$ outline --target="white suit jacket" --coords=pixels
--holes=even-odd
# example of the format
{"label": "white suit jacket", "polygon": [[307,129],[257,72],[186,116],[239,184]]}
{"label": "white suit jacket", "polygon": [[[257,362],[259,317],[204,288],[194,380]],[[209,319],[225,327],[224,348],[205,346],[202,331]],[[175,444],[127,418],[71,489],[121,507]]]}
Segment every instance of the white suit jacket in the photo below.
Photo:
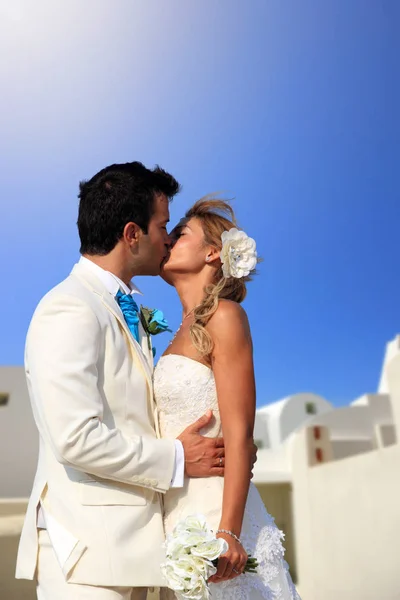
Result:
{"label": "white suit jacket", "polygon": [[19,546],[16,577],[34,579],[38,553],[37,514],[39,503],[43,504],[49,536],[66,580],[73,583],[107,586],[142,586],[163,585],[159,566],[163,558],[162,544],[164,540],[160,492],[165,493],[170,486],[175,464],[175,445],[173,440],[158,439],[157,415],[152,392],[152,351],[144,334],[139,345],[131,334],[117,303],[90,269],[79,263],[68,278],[47,294],[39,304],[31,321],[26,344],[25,365],[28,387],[34,416],[40,435],[40,445],[38,465]]}

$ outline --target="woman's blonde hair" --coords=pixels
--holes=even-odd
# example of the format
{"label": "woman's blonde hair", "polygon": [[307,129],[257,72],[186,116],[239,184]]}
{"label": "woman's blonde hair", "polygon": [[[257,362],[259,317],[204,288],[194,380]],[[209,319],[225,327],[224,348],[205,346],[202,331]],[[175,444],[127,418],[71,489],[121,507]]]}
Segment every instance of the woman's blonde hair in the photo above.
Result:
{"label": "woman's blonde hair", "polygon": [[[213,348],[213,341],[209,333],[206,329],[206,325],[217,310],[220,298],[228,299],[240,303],[245,299],[247,291],[246,284],[251,278],[250,276],[238,279],[232,277],[224,278],[221,263],[216,270],[214,281],[205,288],[205,296],[201,303],[194,309],[194,321],[190,328],[191,339],[196,349],[206,361],[211,362],[211,355]],[[200,222],[204,233],[204,244],[222,250],[221,236],[223,232],[237,226],[235,215],[233,210],[227,201],[210,196],[206,196],[195,203],[186,213],[185,220],[196,219]]]}

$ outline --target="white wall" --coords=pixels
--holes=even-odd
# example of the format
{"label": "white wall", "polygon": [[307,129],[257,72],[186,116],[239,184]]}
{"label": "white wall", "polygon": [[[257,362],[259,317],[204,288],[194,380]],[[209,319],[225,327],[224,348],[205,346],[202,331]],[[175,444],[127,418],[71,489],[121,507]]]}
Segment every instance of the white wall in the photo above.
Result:
{"label": "white wall", "polygon": [[371,438],[374,434],[374,425],[371,419],[370,411],[368,406],[347,406],[337,408],[328,413],[313,418],[310,424],[317,425],[326,426],[330,428],[332,438],[339,439],[356,439],[361,436]]}
{"label": "white wall", "polygon": [[[400,600],[399,572],[400,556],[400,479],[398,475],[400,462],[400,448],[398,444],[391,447],[310,468],[303,468],[297,463],[293,473],[293,490],[297,571],[304,600]],[[298,436],[294,447],[297,457],[304,454],[305,432],[301,432]]]}
{"label": "white wall", "polygon": [[[309,463],[310,434],[306,428],[295,435],[291,446],[292,454],[293,500],[296,558],[299,584],[304,600],[400,600],[399,572],[400,558],[400,447],[398,443],[388,447],[379,447],[369,452],[311,467]],[[400,422],[400,354],[391,359],[386,372],[395,424],[399,432]]]}
{"label": "white wall", "polygon": [[290,482],[291,478],[289,458],[286,447],[282,446],[276,450],[268,449],[260,449],[257,454],[257,461],[254,466],[253,473],[254,475],[253,482],[257,484],[265,483]]}
{"label": "white wall", "polygon": [[8,405],[0,407],[0,498],[27,497],[30,493],[36,467],[38,451],[38,434],[33,418],[30,405],[23,367],[14,367],[0,367],[0,393],[10,393]]}
{"label": "white wall", "polygon": [[335,409],[328,413],[314,417],[309,424],[325,426],[329,428],[334,458],[340,459],[353,455],[369,451],[379,446],[386,446],[395,442],[396,438],[393,426],[393,413],[389,394],[367,394],[348,406]]}
{"label": "white wall", "polygon": [[400,353],[400,335],[397,335],[392,341],[388,342],[386,346],[384,359],[381,374],[380,381],[378,387],[378,392],[383,393],[387,393],[389,388],[388,379],[386,370],[389,363],[396,355]]}
{"label": "white wall", "polygon": [[371,414],[375,422],[387,422],[392,420],[392,410],[390,398],[388,393],[369,393],[364,395],[353,403],[351,404],[357,406],[357,404],[367,406],[370,408]]}
{"label": "white wall", "polygon": [[333,456],[335,460],[339,460],[347,457],[352,456],[363,453],[373,450],[375,446],[373,440],[338,440],[336,441],[332,440],[331,443]]}
{"label": "white wall", "polygon": [[254,433],[254,438],[260,449],[261,448],[270,448],[270,441],[268,429],[268,415],[265,414],[257,410],[255,418]]}
{"label": "white wall", "polygon": [[393,421],[396,428],[398,444],[400,440],[400,351],[389,362],[386,367],[385,372],[390,391],[390,395],[393,417]]}

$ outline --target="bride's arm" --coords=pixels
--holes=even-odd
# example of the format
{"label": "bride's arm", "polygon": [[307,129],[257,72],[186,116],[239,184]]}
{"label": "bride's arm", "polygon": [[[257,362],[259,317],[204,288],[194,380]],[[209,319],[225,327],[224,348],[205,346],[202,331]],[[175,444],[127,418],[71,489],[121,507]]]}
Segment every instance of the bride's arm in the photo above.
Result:
{"label": "bride's arm", "polygon": [[[253,459],[253,434],[256,398],[251,335],[246,313],[239,304],[228,300],[221,300],[218,309],[211,319],[207,327],[214,343],[212,364],[216,385],[225,446],[225,470],[222,514],[219,528],[230,531],[240,538],[243,518],[251,475]],[[245,551],[231,535],[221,534],[231,547],[226,556],[226,565],[220,565],[217,575],[222,575],[223,579],[231,578],[243,569],[247,559]],[[217,581],[222,579],[212,579]]]}

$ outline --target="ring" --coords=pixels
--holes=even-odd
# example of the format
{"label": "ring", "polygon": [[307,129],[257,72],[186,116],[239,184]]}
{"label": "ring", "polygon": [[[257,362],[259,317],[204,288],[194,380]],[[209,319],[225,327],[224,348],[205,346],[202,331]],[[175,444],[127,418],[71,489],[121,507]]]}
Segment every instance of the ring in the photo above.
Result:
{"label": "ring", "polygon": [[233,569],[232,568],[233,572],[239,575],[241,573],[234,568]]}
{"label": "ring", "polygon": [[223,460],[221,456],[219,459],[219,466],[222,467]]}

